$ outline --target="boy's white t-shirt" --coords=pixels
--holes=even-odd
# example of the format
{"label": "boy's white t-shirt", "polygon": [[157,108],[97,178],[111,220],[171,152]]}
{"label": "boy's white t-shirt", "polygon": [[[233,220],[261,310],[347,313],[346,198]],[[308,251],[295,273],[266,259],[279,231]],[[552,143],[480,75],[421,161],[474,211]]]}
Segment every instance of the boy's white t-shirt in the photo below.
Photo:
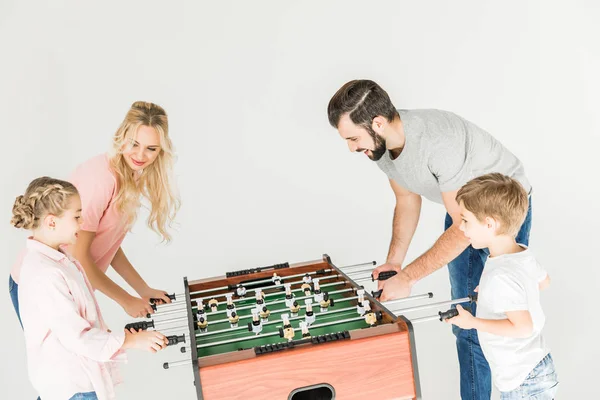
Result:
{"label": "boy's white t-shirt", "polygon": [[528,338],[514,338],[501,336],[479,331],[478,336],[482,350],[490,366],[494,382],[500,391],[507,392],[518,388],[534,368],[549,352],[541,333],[545,320],[539,297],[539,283],[546,278],[547,273],[539,264],[530,250],[523,245],[519,245],[526,249],[521,252],[493,257],[489,257],[485,264],[479,284],[476,317],[486,319],[507,319],[506,312],[511,311],[526,310],[530,312],[533,323],[533,332]]}

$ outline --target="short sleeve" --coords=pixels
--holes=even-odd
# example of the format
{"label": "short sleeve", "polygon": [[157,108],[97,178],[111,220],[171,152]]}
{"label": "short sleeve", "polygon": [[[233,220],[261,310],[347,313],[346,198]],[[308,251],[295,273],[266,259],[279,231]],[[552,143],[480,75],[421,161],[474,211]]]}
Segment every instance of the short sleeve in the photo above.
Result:
{"label": "short sleeve", "polygon": [[494,276],[490,281],[489,287],[485,290],[492,295],[492,304],[493,312],[498,313],[513,311],[528,310],[527,294],[524,285],[513,277],[506,275]]}
{"label": "short sleeve", "polygon": [[547,276],[547,272],[540,264],[537,260],[536,260],[534,272],[536,280],[538,283],[544,280]]}
{"label": "short sleeve", "polygon": [[428,162],[429,169],[438,182],[439,187],[441,192],[448,192],[457,190],[472,178],[468,161],[466,133],[456,127],[452,126],[439,137],[436,137],[432,145],[431,151]]}
{"label": "short sleeve", "polygon": [[103,216],[110,204],[116,188],[116,180],[109,169],[107,160],[96,157],[77,167],[70,177],[70,182],[78,189],[82,204],[82,213],[83,221],[81,229],[87,231],[96,232]]}

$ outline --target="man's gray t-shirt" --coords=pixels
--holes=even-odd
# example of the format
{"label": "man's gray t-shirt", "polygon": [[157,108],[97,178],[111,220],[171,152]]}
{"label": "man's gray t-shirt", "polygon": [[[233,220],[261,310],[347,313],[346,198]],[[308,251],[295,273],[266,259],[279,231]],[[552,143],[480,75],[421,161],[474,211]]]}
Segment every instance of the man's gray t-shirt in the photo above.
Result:
{"label": "man's gray t-shirt", "polygon": [[525,175],[523,166],[519,159],[509,151],[497,140],[483,129],[453,113],[434,109],[425,109],[421,110],[398,110],[402,121],[405,135],[405,144],[403,150],[395,160],[391,159],[389,151],[385,152],[384,156],[376,162],[380,169],[391,179],[407,190],[423,196],[432,201],[443,204],[441,193],[458,190],[471,179],[492,172],[498,172],[518,180],[529,194],[531,187]]}

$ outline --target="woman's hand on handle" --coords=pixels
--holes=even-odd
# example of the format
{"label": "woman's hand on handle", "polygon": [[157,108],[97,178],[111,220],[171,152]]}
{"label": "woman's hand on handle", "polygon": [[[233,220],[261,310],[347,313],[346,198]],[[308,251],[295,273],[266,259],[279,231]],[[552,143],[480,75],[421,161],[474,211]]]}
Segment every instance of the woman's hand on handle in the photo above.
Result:
{"label": "woman's hand on handle", "polygon": [[134,296],[129,296],[121,305],[128,315],[135,318],[145,318],[147,314],[153,314],[154,312],[151,306],[146,299],[142,299]]}
{"label": "woman's hand on handle", "polygon": [[162,304],[171,303],[171,299],[167,296],[167,292],[165,291],[152,288],[148,287],[147,289],[143,290],[139,293],[141,297],[149,303],[151,299],[155,299],[159,300],[160,304]]}

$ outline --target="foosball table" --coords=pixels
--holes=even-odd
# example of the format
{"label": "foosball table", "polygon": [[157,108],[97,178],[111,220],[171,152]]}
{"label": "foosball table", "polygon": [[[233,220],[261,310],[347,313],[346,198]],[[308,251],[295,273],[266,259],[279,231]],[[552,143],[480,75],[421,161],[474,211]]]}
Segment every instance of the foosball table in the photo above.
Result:
{"label": "foosball table", "polygon": [[[367,292],[360,283],[372,279],[373,262],[338,268],[326,254],[322,259],[294,264],[285,263],[231,272],[225,276],[191,281],[184,277],[184,292],[169,295],[173,303],[152,305],[156,313],[146,316],[152,320],[129,323],[126,328],[154,329],[166,335],[171,346],[182,343],[181,352],[188,355],[186,360],[164,363],[164,369],[191,364],[198,400],[257,399],[287,399],[292,400],[323,399],[363,399],[369,396],[378,399],[420,399],[420,387],[412,323],[449,318],[457,314],[455,309],[410,321],[403,314],[414,311],[473,301],[471,297],[401,309],[396,309],[401,303],[430,298],[434,295],[429,293],[381,303],[377,299],[380,292]],[[379,274],[379,280],[391,278],[395,271]]]}

